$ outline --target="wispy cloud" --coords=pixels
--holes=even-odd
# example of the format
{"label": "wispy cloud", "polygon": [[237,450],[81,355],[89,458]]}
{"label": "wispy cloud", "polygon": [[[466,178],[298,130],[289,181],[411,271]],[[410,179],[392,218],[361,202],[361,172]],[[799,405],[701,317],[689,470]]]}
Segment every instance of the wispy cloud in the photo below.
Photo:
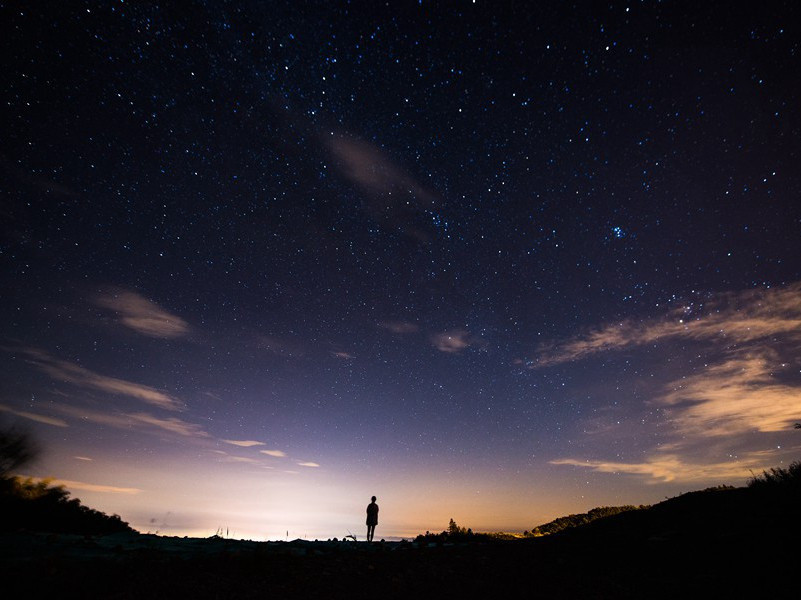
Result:
{"label": "wispy cloud", "polygon": [[182,408],[181,403],[175,398],[166,393],[145,385],[140,384],[99,374],[73,363],[55,358],[40,350],[30,348],[22,351],[28,356],[30,362],[54,379],[67,382],[80,387],[133,398],[158,407],[164,409],[175,411]]}
{"label": "wispy cloud", "polygon": [[235,440],[221,439],[220,441],[233,445],[241,447],[247,447],[260,446],[267,445],[263,442],[251,440]]}
{"label": "wispy cloud", "polygon": [[121,324],[143,335],[159,338],[178,338],[186,335],[191,331],[188,323],[181,318],[168,312],[157,304],[135,292],[117,288],[111,288],[94,298],[94,302],[97,306],[111,311],[115,313]]}
{"label": "wispy cloud", "polygon": [[[687,305],[670,313],[669,318],[636,323],[625,321],[617,325],[599,328],[593,333],[546,348],[539,356],[539,367],[580,359],[594,354],[663,341],[681,342],[682,352],[689,341],[705,356],[706,364],[691,374],[652,385],[649,404],[660,416],[660,443],[639,462],[626,462],[595,459],[559,458],[554,464],[582,466],[599,472],[636,474],[652,481],[694,481],[741,478],[751,469],[757,470],[770,466],[777,457],[785,456],[788,450],[776,442],[777,436],[792,435],[791,428],[801,417],[801,388],[796,373],[801,339],[801,284],[796,283],[783,288],[754,290],[721,295],[706,303],[703,308]],[[660,344],[663,353],[675,352],[678,344]]]}
{"label": "wispy cloud", "polygon": [[173,417],[163,418],[156,417],[147,413],[126,413],[125,417],[132,419],[135,423],[139,423],[150,426],[182,436],[206,438],[211,436],[203,430],[201,426],[179,419]]}
{"label": "wispy cloud", "polygon": [[286,452],[284,452],[280,450],[258,450],[263,454],[265,454],[269,456],[274,456],[277,458],[283,458],[286,456]]}
{"label": "wispy cloud", "polygon": [[287,456],[286,453],[280,450],[261,450],[260,453],[271,456],[276,457],[282,458]]}
{"label": "wispy cloud", "polygon": [[142,492],[144,490],[137,488],[102,485],[70,480],[30,477],[29,479],[37,482],[44,481],[57,486],[63,486],[71,491],[75,490],[105,493],[134,495]]}
{"label": "wispy cloud", "polygon": [[75,460],[88,461],[93,461],[93,459],[89,457],[81,456],[74,456],[73,458],[77,459]]}
{"label": "wispy cloud", "polygon": [[382,149],[371,143],[345,135],[333,135],[327,142],[341,173],[360,188],[365,193],[366,199],[365,205],[369,214],[378,221],[396,228],[421,241],[426,241],[429,237],[423,225],[422,212],[435,205],[435,196],[387,155]]}
{"label": "wispy cloud", "polygon": [[471,345],[470,334],[465,330],[459,329],[452,330],[437,334],[431,335],[431,343],[439,350],[448,353],[457,353]]}
{"label": "wispy cloud", "polygon": [[321,466],[317,463],[313,462],[298,462],[296,463],[300,466],[314,468],[320,467]]}
{"label": "wispy cloud", "polygon": [[125,413],[117,412],[109,413],[63,404],[54,405],[54,409],[65,415],[85,421],[121,429],[129,429],[133,428],[142,429],[154,433],[168,432],[179,436],[206,439],[211,437],[201,426],[174,417],[166,418],[160,418],[145,412]]}
{"label": "wispy cloud", "polygon": [[660,454],[647,458],[644,462],[633,463],[593,460],[559,459],[550,462],[556,465],[569,465],[590,469],[597,472],[617,474],[622,473],[643,476],[647,483],[673,482],[734,481],[746,477],[750,469],[757,470],[764,466],[766,458],[763,454],[748,455],[723,462],[700,463],[672,454]]}
{"label": "wispy cloud", "polygon": [[61,419],[56,418],[31,412],[18,410],[4,404],[0,404],[0,412],[5,412],[23,418],[37,422],[59,427],[68,427],[67,423]]}
{"label": "wispy cloud", "polygon": [[378,323],[378,326],[391,332],[400,335],[414,333],[419,330],[419,326],[415,323],[404,321],[384,321]]}
{"label": "wispy cloud", "polygon": [[739,355],[707,368],[699,374],[673,382],[669,385],[670,390],[655,401],[667,407],[667,414],[684,436],[734,436],[754,432],[768,432],[787,431],[801,416],[801,387],[781,384],[776,375],[787,370],[778,360],[773,352],[769,351],[762,355],[754,354]]}
{"label": "wispy cloud", "polygon": [[669,312],[664,318],[644,321],[624,320],[617,323],[603,326],[574,338],[541,346],[531,364],[531,368],[541,368],[581,359],[601,352],[651,344],[658,341],[680,338],[690,340],[720,340],[730,344],[746,343],[779,335],[791,336],[794,340],[801,340],[801,282],[781,288],[750,290],[745,292],[721,294],[697,307],[690,302]]}

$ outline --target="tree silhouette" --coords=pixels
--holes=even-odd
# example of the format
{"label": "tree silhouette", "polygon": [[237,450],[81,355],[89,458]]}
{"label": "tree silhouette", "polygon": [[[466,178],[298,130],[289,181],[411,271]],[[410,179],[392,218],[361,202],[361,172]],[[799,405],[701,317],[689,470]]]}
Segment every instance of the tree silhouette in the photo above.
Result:
{"label": "tree silhouette", "polygon": [[26,432],[12,427],[7,429],[0,429],[0,479],[6,479],[10,476],[12,471],[25,464],[32,462],[38,454],[38,448],[30,435]]}

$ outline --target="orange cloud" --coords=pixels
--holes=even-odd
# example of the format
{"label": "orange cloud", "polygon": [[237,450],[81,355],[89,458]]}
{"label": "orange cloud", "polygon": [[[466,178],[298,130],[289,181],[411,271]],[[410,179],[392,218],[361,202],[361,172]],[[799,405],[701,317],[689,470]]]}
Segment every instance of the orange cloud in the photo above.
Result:
{"label": "orange cloud", "polygon": [[287,457],[286,453],[280,450],[261,450],[260,453],[271,456],[276,457]]}
{"label": "orange cloud", "polygon": [[75,490],[117,494],[128,494],[132,495],[141,493],[143,491],[138,488],[123,487],[94,484],[76,481],[68,480],[46,478],[28,477],[24,477],[35,482],[45,481],[53,485],[66,487],[70,490]]}
{"label": "orange cloud", "polygon": [[678,455],[668,454],[649,457],[644,462],[632,463],[592,460],[561,459],[550,461],[554,465],[568,465],[590,469],[597,472],[616,474],[622,473],[644,476],[648,483],[677,482],[729,481],[741,479],[748,476],[750,470],[759,470],[771,463],[762,454],[755,454],[724,462],[702,463],[687,460]]}
{"label": "orange cloud", "polygon": [[233,440],[221,439],[220,441],[233,445],[241,447],[247,447],[260,446],[267,445],[263,442],[250,440]]}
{"label": "orange cloud", "polygon": [[731,358],[722,363],[708,367],[704,372],[672,383],[668,392],[657,399],[657,403],[668,407],[668,415],[684,436],[734,436],[756,431],[763,432],[787,431],[801,416],[801,387],[795,387],[779,383],[775,375],[783,366],[771,355],[748,354]]}

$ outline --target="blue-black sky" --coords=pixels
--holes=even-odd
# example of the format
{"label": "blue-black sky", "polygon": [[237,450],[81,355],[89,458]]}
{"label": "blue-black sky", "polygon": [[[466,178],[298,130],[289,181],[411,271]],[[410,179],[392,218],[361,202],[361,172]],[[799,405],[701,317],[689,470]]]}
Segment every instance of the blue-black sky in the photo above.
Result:
{"label": "blue-black sky", "polygon": [[365,503],[376,493],[383,510],[378,535],[404,535],[445,526],[449,517],[478,529],[527,529],[545,519],[602,504],[647,502],[706,485],[743,482],[752,470],[797,459],[801,444],[791,425],[801,418],[801,221],[799,11],[792,2],[737,7],[727,3],[324,2],[26,3],[2,3],[2,245],[0,249],[3,417],[31,428],[45,450],[25,475],[57,477],[89,505],[120,514],[141,530],[209,534],[222,524],[250,537],[333,536],[361,527]]}

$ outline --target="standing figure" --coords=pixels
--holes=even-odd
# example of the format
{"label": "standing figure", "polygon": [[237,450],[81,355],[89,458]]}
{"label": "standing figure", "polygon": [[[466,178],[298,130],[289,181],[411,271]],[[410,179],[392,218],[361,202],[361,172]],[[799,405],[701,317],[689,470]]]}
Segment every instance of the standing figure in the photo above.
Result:
{"label": "standing figure", "polygon": [[366,512],[367,516],[366,520],[367,530],[367,541],[372,543],[375,529],[378,522],[378,516],[379,508],[376,502],[376,497],[372,495],[371,502],[367,507]]}

